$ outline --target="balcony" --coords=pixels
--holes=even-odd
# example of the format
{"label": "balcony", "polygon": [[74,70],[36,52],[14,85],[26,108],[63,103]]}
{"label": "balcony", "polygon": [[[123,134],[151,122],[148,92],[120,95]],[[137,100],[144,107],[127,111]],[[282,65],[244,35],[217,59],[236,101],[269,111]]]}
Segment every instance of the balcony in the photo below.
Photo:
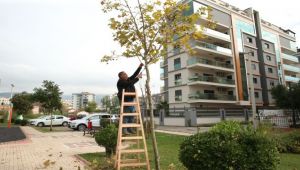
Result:
{"label": "balcony", "polygon": [[182,96],[175,96],[175,101],[182,101]]}
{"label": "balcony", "polygon": [[182,83],[182,79],[179,79],[174,81],[175,86],[181,85]]}
{"label": "balcony", "polygon": [[188,66],[196,64],[200,63],[198,64],[202,64],[209,65],[213,66],[220,67],[228,69],[232,69],[235,67],[231,64],[223,62],[215,61],[199,58],[190,58],[192,59],[188,59],[187,64]]}
{"label": "balcony", "polygon": [[223,32],[218,32],[218,31],[207,28],[204,28],[204,34],[209,35],[207,36],[215,37],[219,39],[220,39],[224,40],[228,42],[232,41],[230,39],[230,35],[222,33]]}
{"label": "balcony", "polygon": [[215,76],[193,76],[195,77],[190,77],[189,80],[191,82],[195,82],[199,81],[204,82],[209,82],[223,84],[234,85],[235,83],[235,81],[234,80],[221,77]]}
{"label": "balcony", "polygon": [[289,61],[299,63],[299,61],[297,57],[295,56],[294,56],[287,54],[282,53],[282,58]]}
{"label": "balcony", "polygon": [[222,54],[228,55],[231,56],[232,54],[232,53],[231,49],[223,47],[222,47],[212,44],[200,41],[194,41],[192,44],[192,46],[198,47],[197,46],[210,50],[221,53]]}
{"label": "balcony", "polygon": [[283,66],[284,70],[297,73],[300,73],[300,68],[296,66],[289,65],[285,64],[283,64]]}
{"label": "balcony", "polygon": [[296,77],[289,76],[285,76],[285,81],[290,82],[295,82],[296,83],[300,81],[300,78]]}
{"label": "balcony", "polygon": [[233,95],[218,94],[212,93],[207,93],[195,92],[197,93],[193,93],[189,94],[189,100],[222,100],[235,101],[236,99],[237,98]]}

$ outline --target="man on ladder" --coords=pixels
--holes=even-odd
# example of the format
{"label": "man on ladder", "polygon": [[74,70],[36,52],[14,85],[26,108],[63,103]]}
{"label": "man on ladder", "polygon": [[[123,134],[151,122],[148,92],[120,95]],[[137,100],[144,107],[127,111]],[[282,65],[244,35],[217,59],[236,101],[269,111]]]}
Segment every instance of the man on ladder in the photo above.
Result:
{"label": "man on ladder", "polygon": [[[147,148],[141,115],[139,100],[137,92],[135,90],[134,84],[139,81],[140,78],[142,78],[141,70],[143,66],[142,62],[132,76],[128,77],[126,73],[122,71],[118,74],[119,78],[117,85],[118,89],[118,97],[121,105],[120,110],[120,117],[118,133],[118,138],[116,150],[116,154],[115,169],[119,170],[123,167],[139,167],[146,166],[146,170],[150,170],[150,165],[149,161]],[[123,147],[130,142],[131,142],[131,146]]]}
{"label": "man on ladder", "polygon": [[[119,78],[118,82],[117,83],[118,92],[118,96],[120,104],[121,104],[122,96],[122,92],[124,88],[126,92],[135,92],[135,89],[134,84],[139,81],[140,78],[142,78],[142,73],[140,73],[141,70],[144,65],[142,62],[132,76],[128,77],[128,75],[123,71],[118,74]],[[134,128],[124,128],[123,130],[123,134],[127,135],[131,133],[135,133],[133,129]],[[128,116],[124,118],[124,123],[133,123],[134,116]],[[131,113],[135,112],[135,108],[132,106],[125,106],[124,109],[127,112],[131,112]],[[125,102],[133,102],[134,98],[133,96],[126,96],[124,99]]]}

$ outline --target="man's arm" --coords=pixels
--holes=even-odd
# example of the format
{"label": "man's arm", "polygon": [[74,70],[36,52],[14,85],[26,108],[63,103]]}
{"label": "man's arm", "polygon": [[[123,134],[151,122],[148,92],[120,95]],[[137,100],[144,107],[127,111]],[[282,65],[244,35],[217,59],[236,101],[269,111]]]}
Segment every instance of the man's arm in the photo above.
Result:
{"label": "man's arm", "polygon": [[132,80],[135,79],[137,77],[143,66],[142,62],[132,76],[131,76],[128,78]]}
{"label": "man's arm", "polygon": [[133,85],[140,80],[138,79],[140,78],[133,78],[135,79],[121,80],[118,82],[118,87],[125,88],[125,89],[129,86]]}

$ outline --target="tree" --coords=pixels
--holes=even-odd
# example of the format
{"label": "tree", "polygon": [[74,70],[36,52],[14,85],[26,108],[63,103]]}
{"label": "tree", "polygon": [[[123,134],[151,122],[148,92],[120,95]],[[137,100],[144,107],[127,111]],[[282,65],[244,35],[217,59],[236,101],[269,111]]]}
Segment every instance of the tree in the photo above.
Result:
{"label": "tree", "polygon": [[90,113],[95,112],[95,111],[97,107],[97,103],[95,102],[88,102],[86,108],[85,106],[85,111]]}
{"label": "tree", "polygon": [[289,85],[288,89],[287,87],[282,85],[278,85],[272,88],[271,94],[275,100],[277,106],[284,109],[291,109],[292,111],[292,117],[293,127],[296,127],[296,112],[298,112],[299,114],[300,108],[300,81],[297,83],[289,84]]}
{"label": "tree", "polygon": [[61,111],[62,107],[61,99],[61,95],[63,94],[60,90],[59,85],[56,84],[52,81],[44,80],[41,88],[34,88],[34,92],[33,97],[35,101],[39,102],[46,113],[50,114],[51,120],[50,127],[50,131],[52,131],[52,117],[53,111],[57,110]]}
{"label": "tree", "polygon": [[32,96],[32,95],[26,92],[21,92],[23,93],[16,94],[12,97],[11,101],[13,104],[13,108],[16,113],[20,115],[27,114],[31,111],[33,107]]}
{"label": "tree", "polygon": [[[146,90],[147,102],[150,113],[151,129],[152,143],[155,159],[155,168],[160,170],[159,160],[159,156],[156,139],[154,131],[154,120],[151,96],[150,81],[151,80],[149,66],[157,62],[168,55],[168,47],[178,47],[190,53],[193,53],[192,46],[190,42],[194,39],[198,39],[205,38],[202,32],[205,26],[196,27],[197,22],[201,16],[201,12],[207,14],[207,20],[211,21],[210,8],[202,8],[192,13],[189,3],[179,3],[175,0],[152,0],[140,2],[140,0],[135,1],[121,0],[102,0],[101,2],[103,13],[111,13],[116,16],[109,19],[109,25],[113,32],[113,37],[121,46],[119,55],[114,51],[109,55],[102,56],[101,62],[106,62],[117,59],[122,56],[129,58],[135,57],[144,63],[146,72]],[[207,22],[206,27],[210,28],[214,26],[214,22]],[[129,4],[130,1],[133,4]]]}
{"label": "tree", "polygon": [[117,96],[115,95],[111,96],[113,97],[108,96],[104,96],[101,100],[102,105],[105,109],[105,112],[107,112],[111,114],[115,114],[119,112],[119,100]]}
{"label": "tree", "polygon": [[101,103],[105,110],[105,112],[109,112],[110,106],[111,108],[111,103],[110,96],[105,96],[101,99]]}

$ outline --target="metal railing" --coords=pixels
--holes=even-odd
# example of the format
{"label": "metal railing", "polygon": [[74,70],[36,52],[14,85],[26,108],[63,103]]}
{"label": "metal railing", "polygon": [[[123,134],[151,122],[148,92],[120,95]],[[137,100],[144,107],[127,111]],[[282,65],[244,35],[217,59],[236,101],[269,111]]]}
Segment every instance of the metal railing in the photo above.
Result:
{"label": "metal railing", "polygon": [[236,100],[236,97],[233,95],[218,94],[212,93],[207,93],[195,92],[197,93],[193,93],[189,94],[189,99],[192,100],[206,99],[207,100],[228,100],[232,101]]}
{"label": "metal railing", "polygon": [[224,84],[228,84],[232,85],[235,84],[235,81],[231,79],[223,78],[225,77],[211,76],[193,76],[195,77],[190,77],[189,80],[191,82],[203,81],[204,82],[210,82]]}
{"label": "metal railing", "polygon": [[231,64],[223,62],[208,60],[209,59],[195,58],[190,58],[189,60],[188,58],[187,65],[191,65],[199,63],[204,64],[215,66],[220,67],[233,69],[234,66]]}
{"label": "metal railing", "polygon": [[195,41],[191,44],[194,46],[198,46],[202,47],[216,51],[229,54],[233,54],[232,53],[231,49],[223,47],[218,46],[216,45],[201,41]]}

